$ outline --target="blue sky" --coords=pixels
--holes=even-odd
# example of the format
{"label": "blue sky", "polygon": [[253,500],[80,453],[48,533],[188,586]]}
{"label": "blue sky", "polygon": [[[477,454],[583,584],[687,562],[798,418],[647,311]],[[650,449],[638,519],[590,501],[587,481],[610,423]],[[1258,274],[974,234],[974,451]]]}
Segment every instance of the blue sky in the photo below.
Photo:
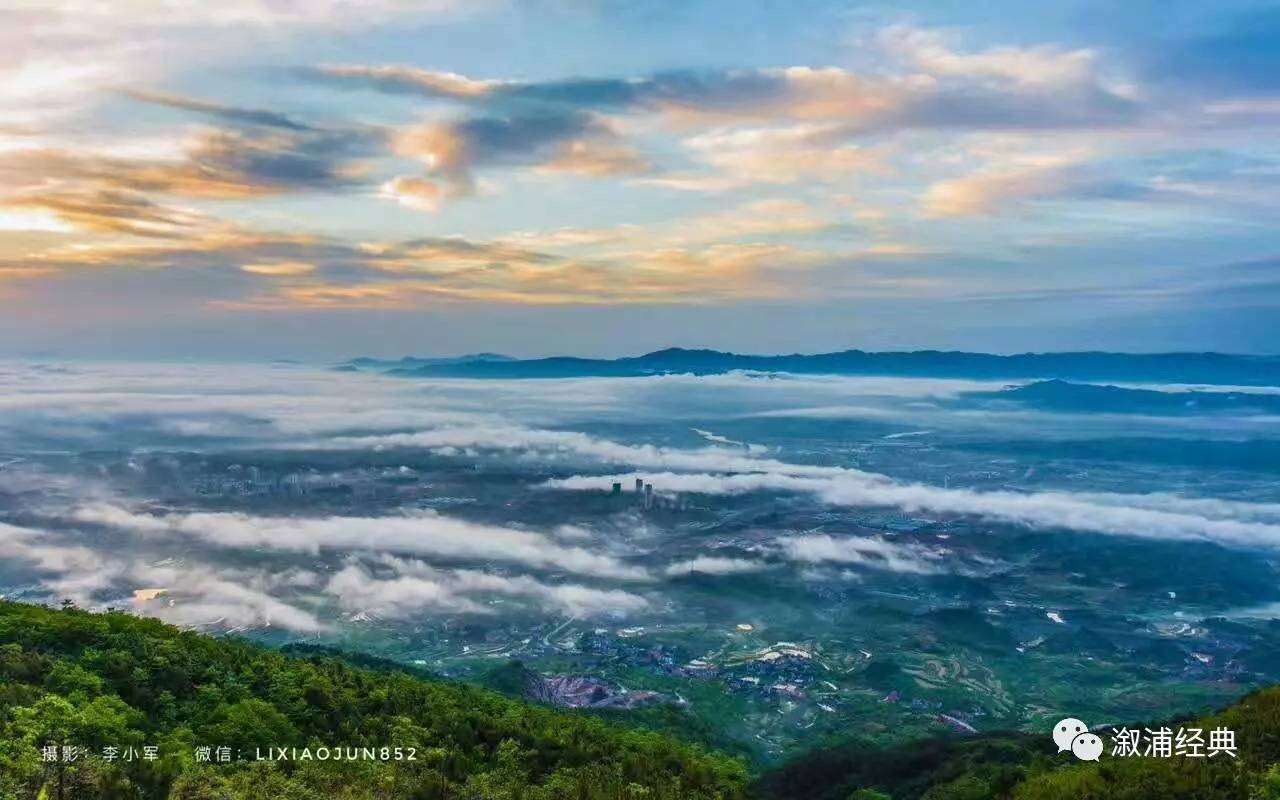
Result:
{"label": "blue sky", "polygon": [[675,345],[754,351],[934,348],[1010,351],[1075,349],[1276,351],[1280,297],[1280,144],[1280,11],[1261,3],[998,3],[702,2],[256,2],[236,0],[201,7],[128,0],[102,5],[16,2],[0,9],[0,354],[103,357],[304,358],[471,352],[625,354]]}

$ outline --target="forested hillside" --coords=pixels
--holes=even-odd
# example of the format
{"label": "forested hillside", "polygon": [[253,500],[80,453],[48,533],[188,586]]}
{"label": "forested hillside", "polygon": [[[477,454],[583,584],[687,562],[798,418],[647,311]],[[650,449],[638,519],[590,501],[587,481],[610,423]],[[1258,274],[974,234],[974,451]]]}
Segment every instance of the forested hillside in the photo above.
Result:
{"label": "forested hillside", "polygon": [[1048,734],[998,734],[967,738],[936,739],[883,750],[854,741],[840,746],[815,750],[764,775],[756,786],[762,800],[1105,800],[1280,800],[1280,687],[1272,687],[1250,695],[1219,714],[1193,720],[1138,724],[1136,728],[1196,728],[1206,731],[1221,727],[1235,732],[1236,757],[1219,754],[1213,758],[1172,755],[1168,757],[1110,757],[1111,739],[1104,735],[1108,748],[1099,763],[1080,763],[1069,753],[1058,754]]}
{"label": "forested hillside", "polygon": [[[650,731],[621,729],[591,718],[509,700],[493,692],[376,666],[355,666],[329,654],[291,655],[243,642],[197,634],[122,613],[95,614],[0,602],[0,799],[68,798],[269,798],[273,800],[324,798],[582,798],[743,798],[747,776],[741,763]],[[311,749],[288,752],[290,760],[256,760],[281,747]]]}
{"label": "forested hillside", "polygon": [[763,800],[986,800],[1280,800],[1280,686],[1256,692],[1215,716],[1173,724],[1235,731],[1237,758],[1110,758],[1092,765],[1058,754],[1046,735],[1004,734],[931,740],[885,750],[854,742],[809,753],[763,775],[751,786],[743,763],[653,731],[626,729],[586,716],[514,701],[483,689],[432,678],[373,659],[351,660],[321,649],[283,652],[232,639],[215,638],[122,613],[90,614],[0,601],[0,800],[95,798],[179,798],[190,800],[349,798],[659,800],[759,797]]}

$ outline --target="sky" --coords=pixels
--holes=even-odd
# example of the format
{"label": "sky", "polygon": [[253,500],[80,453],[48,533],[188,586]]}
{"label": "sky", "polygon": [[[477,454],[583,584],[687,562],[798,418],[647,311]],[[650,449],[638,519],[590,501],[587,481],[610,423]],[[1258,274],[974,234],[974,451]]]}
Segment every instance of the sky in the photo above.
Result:
{"label": "sky", "polygon": [[162,359],[307,359],[468,353],[630,355],[673,345],[764,352],[937,348],[1009,352],[1077,349],[1275,353],[1280,321],[1280,10],[1271,2],[876,3],[760,0],[666,3],[599,0],[286,0],[203,3],[0,0],[0,356]]}

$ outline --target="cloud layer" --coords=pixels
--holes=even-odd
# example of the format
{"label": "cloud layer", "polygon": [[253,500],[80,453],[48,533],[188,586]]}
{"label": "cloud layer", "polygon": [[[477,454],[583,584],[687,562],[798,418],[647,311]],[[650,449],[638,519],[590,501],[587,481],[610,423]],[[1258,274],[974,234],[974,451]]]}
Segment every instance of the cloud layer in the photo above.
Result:
{"label": "cloud layer", "polygon": [[265,517],[236,513],[186,513],[156,514],[138,513],[120,506],[101,504],[79,508],[72,513],[74,520],[140,532],[188,536],[223,547],[257,548],[316,553],[325,550],[381,550],[454,559],[490,560],[521,564],[532,567],[628,580],[646,580],[645,570],[627,565],[616,558],[561,544],[541,534],[509,528],[473,524],[427,511],[396,517],[329,517],[323,518]]}
{"label": "cloud layer", "polygon": [[[990,408],[980,422],[945,410],[961,393],[1004,385],[956,381],[746,374],[551,381],[418,381],[284,365],[257,367],[0,363],[0,377],[17,390],[0,398],[0,439],[8,456],[0,459],[0,559],[42,588],[30,596],[126,607],[184,625],[230,629],[270,627],[310,636],[336,636],[349,625],[431,620],[571,617],[650,620],[688,612],[689,583],[765,580],[789,587],[809,570],[898,583],[991,573],[1002,557],[983,555],[986,537],[859,533],[885,508],[933,518],[961,517],[996,525],[1271,551],[1280,545],[1280,504],[1224,496],[1072,490],[1026,480],[1024,490],[950,488],[888,474],[910,457],[927,475],[931,463],[969,455],[948,445],[997,428],[1008,436],[1012,411]],[[297,485],[399,486],[367,507],[358,500],[328,514],[278,488],[286,476]],[[759,414],[821,404],[836,398],[865,410],[840,422],[840,446],[814,452],[811,430],[830,431],[829,422]],[[795,529],[766,522],[720,529],[720,511],[777,504],[796,508]],[[1017,422],[1052,450],[1051,436],[1079,436],[1086,422],[1033,413]],[[441,513],[412,509],[418,499],[470,500],[472,495],[503,499]],[[232,497],[269,497],[276,514],[225,511]],[[654,485],[660,511],[645,514],[630,491],[637,477]],[[224,488],[221,502],[171,489],[193,479]],[[556,498],[555,492],[611,492],[616,481],[628,489],[624,498]],[[1149,433],[1156,421],[1129,415],[1125,430]],[[928,429],[914,426],[915,405],[932,410]],[[1195,422],[1164,435],[1207,436]],[[245,489],[252,469],[272,475]],[[48,451],[87,453],[69,462]],[[534,530],[515,520],[547,520]]]}
{"label": "cloud layer", "polygon": [[778,471],[737,474],[679,473],[631,473],[601,476],[580,476],[547,482],[550,489],[604,490],[615,481],[627,481],[635,475],[655,484],[661,491],[727,495],[755,492],[799,492],[811,494],[832,505],[859,507],[891,507],[914,513],[969,515],[1037,529],[1062,529],[1147,538],[1214,542],[1234,546],[1271,548],[1280,546],[1280,523],[1252,521],[1259,517],[1275,519],[1269,507],[1242,502],[1190,503],[1187,507],[1211,514],[1156,508],[1161,499],[1141,496],[1113,495],[1100,502],[1096,496],[1081,497],[1065,492],[971,491],[892,481],[884,476],[843,469],[826,476],[811,475],[812,468],[796,467],[796,474]]}

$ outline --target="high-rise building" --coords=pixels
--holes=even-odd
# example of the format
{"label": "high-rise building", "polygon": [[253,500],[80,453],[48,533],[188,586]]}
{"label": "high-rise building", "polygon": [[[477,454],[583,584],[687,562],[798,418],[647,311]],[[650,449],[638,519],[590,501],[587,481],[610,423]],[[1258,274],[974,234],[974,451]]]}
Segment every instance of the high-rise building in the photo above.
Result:
{"label": "high-rise building", "polygon": [[642,478],[638,477],[635,480],[635,489],[637,493],[643,492],[644,488],[644,482]]}
{"label": "high-rise building", "polygon": [[654,499],[653,490],[653,485],[647,482],[644,486],[644,507],[648,509],[652,508]]}
{"label": "high-rise building", "polygon": [[613,482],[612,487],[612,494],[617,495],[621,494],[622,490],[622,482]]}

